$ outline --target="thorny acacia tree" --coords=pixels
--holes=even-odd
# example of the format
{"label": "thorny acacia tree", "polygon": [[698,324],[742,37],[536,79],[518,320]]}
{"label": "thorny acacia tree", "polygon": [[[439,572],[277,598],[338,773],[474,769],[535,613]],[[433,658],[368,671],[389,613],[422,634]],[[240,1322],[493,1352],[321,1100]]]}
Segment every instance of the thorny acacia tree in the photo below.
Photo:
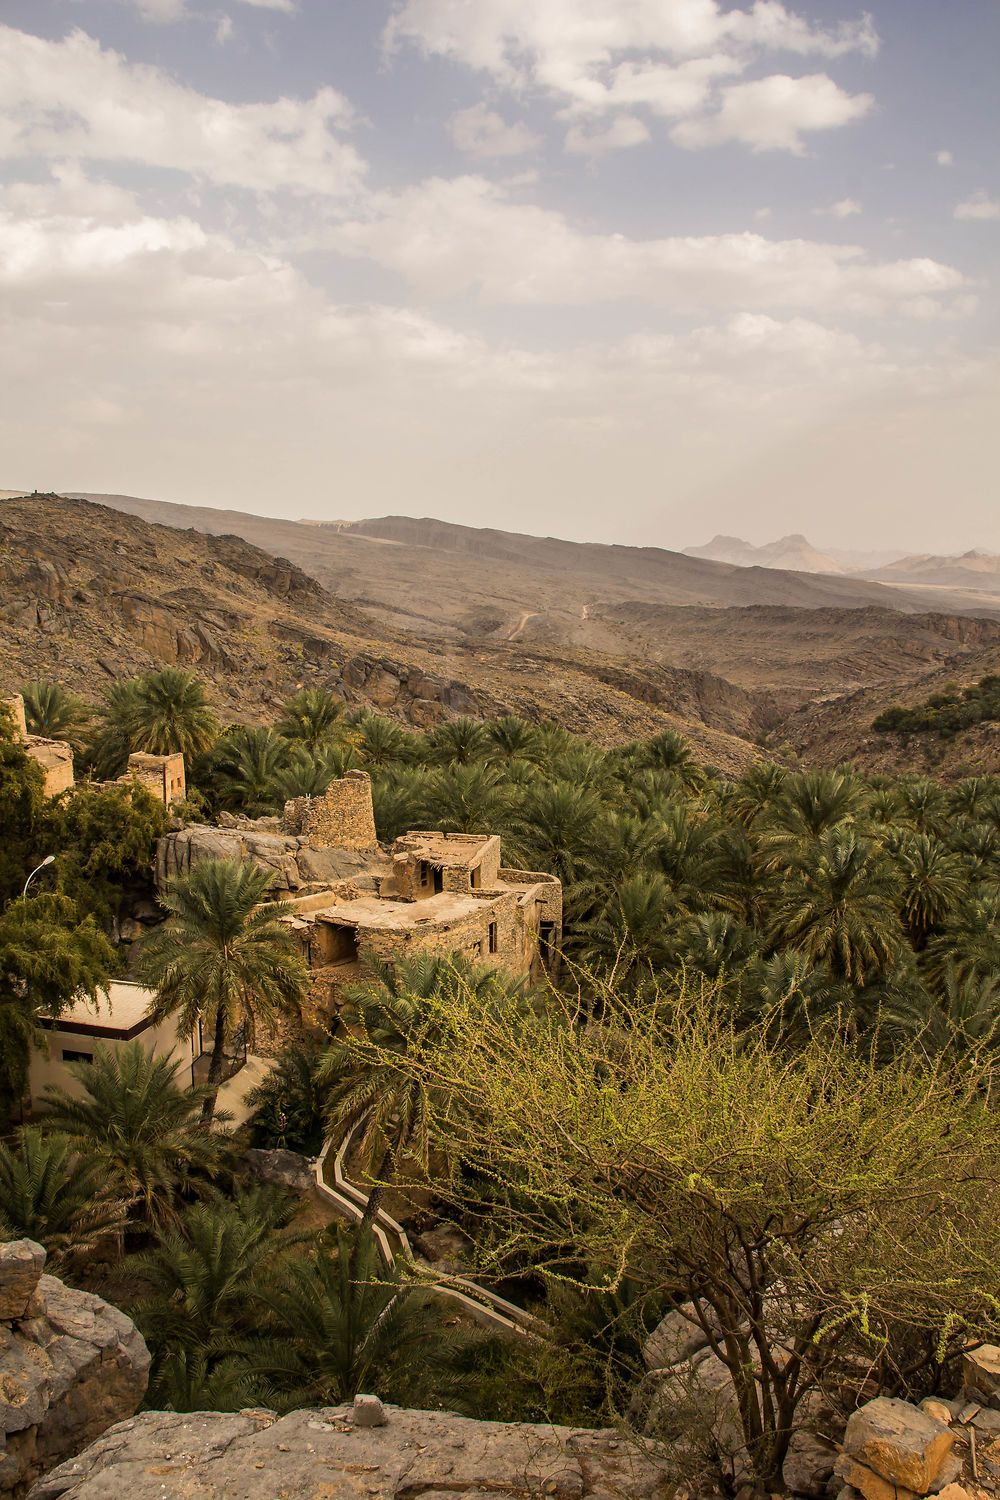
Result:
{"label": "thorny acacia tree", "polygon": [[458,986],[443,1000],[448,1013],[423,1031],[424,1046],[391,1061],[422,1079],[430,1098],[448,1101],[435,1120],[437,1160],[461,1161],[465,1173],[436,1185],[469,1213],[476,1213],[470,1182],[491,1183],[479,1238],[484,1265],[522,1265],[571,1282],[600,1269],[610,1289],[628,1275],[654,1294],[694,1303],[696,1319],[729,1372],[738,1406],[745,1464],[764,1487],[775,1488],[802,1398],[815,1387],[869,1380],[891,1394],[932,1384],[937,1358],[954,1354],[963,1327],[988,1335],[1000,1326],[1000,1154],[995,1121],[971,1072],[950,1071],[914,1047],[883,1066],[832,1029],[789,1050],[768,1039],[766,1029],[740,1035],[710,990],[646,993],[641,1009],[609,995],[603,1008],[615,1024],[575,1029],[560,1015],[534,1020],[513,1008],[484,1010]]}

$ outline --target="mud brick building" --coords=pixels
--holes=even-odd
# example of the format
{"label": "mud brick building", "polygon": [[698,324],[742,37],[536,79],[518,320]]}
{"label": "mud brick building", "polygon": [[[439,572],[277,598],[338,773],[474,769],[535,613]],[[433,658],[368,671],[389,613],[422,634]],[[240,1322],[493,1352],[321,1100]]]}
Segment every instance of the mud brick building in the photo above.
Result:
{"label": "mud brick building", "polygon": [[370,782],[366,772],[350,771],[321,797],[288,802],[283,818],[224,818],[218,827],[193,826],[167,835],[158,844],[155,879],[162,891],[173,876],[208,858],[250,859],[272,874],[272,891],[288,900],[291,910],[286,919],[314,975],[313,1002],[316,1020],[335,1017],[342,987],[364,975],[368,956],[391,962],[420,951],[457,955],[539,979],[557,963],[562,923],[561,883],[549,874],[503,867],[499,837],[489,834],[448,834],[436,831],[410,832],[386,848],[376,841]]}

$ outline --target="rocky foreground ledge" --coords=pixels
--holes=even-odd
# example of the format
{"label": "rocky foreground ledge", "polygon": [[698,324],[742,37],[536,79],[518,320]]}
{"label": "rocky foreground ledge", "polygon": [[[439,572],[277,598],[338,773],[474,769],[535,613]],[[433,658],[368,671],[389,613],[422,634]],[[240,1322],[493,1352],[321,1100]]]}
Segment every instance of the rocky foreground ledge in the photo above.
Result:
{"label": "rocky foreground ledge", "polygon": [[299,1411],[280,1418],[270,1411],[248,1410],[237,1414],[144,1412],[115,1426],[78,1456],[50,1472],[30,1490],[29,1500],[251,1500],[333,1500],[453,1500],[464,1495],[481,1500],[553,1497],[557,1500],[657,1500],[668,1493],[662,1474],[615,1432],[479,1421],[449,1414],[384,1407],[372,1397],[358,1397],[354,1405]]}
{"label": "rocky foreground ledge", "polygon": [[43,1274],[46,1253],[40,1244],[24,1239],[0,1245],[0,1494],[19,1497],[37,1476],[137,1409],[145,1393],[150,1359],[145,1343],[130,1318],[95,1295],[70,1288],[54,1277]]}

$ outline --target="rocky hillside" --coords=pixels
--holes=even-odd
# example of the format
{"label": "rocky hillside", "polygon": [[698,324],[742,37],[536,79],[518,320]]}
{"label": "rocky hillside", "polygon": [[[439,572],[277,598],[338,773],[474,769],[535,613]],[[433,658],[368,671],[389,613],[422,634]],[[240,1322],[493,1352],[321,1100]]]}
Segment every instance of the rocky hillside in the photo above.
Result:
{"label": "rocky hillside", "polygon": [[93,700],[107,682],[170,663],[189,667],[206,680],[222,718],[253,722],[270,716],[280,701],[306,682],[327,685],[351,702],[367,702],[390,716],[422,726],[455,714],[492,715],[516,711],[534,719],[551,718],[607,744],[675,727],[690,735],[701,757],[734,771],[759,754],[750,743],[775,717],[769,695],[750,693],[708,674],[601,654],[479,638],[444,641],[391,627],[331,593],[293,564],[236,538],[167,528],[81,500],[36,496],[0,501],[0,686],[11,690],[38,676],[51,676]]}

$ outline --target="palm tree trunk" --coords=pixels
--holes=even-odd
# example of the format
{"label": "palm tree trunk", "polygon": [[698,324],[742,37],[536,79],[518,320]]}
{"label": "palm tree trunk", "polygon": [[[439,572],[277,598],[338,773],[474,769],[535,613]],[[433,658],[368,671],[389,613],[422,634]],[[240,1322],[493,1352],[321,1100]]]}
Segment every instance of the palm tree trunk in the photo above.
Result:
{"label": "palm tree trunk", "polygon": [[377,1170],[373,1175],[375,1180],[369,1195],[361,1218],[356,1229],[351,1257],[351,1273],[353,1273],[360,1244],[366,1233],[371,1230],[377,1218],[388,1180],[392,1176],[397,1147],[391,1143],[385,1152]]}
{"label": "palm tree trunk", "polygon": [[207,1081],[211,1092],[204,1101],[202,1112],[202,1121],[208,1123],[212,1122],[217,1101],[218,1090],[221,1083],[224,1059],[224,1048],[226,1037],[226,1020],[224,1008],[220,1003],[217,1009],[214,1040]]}

